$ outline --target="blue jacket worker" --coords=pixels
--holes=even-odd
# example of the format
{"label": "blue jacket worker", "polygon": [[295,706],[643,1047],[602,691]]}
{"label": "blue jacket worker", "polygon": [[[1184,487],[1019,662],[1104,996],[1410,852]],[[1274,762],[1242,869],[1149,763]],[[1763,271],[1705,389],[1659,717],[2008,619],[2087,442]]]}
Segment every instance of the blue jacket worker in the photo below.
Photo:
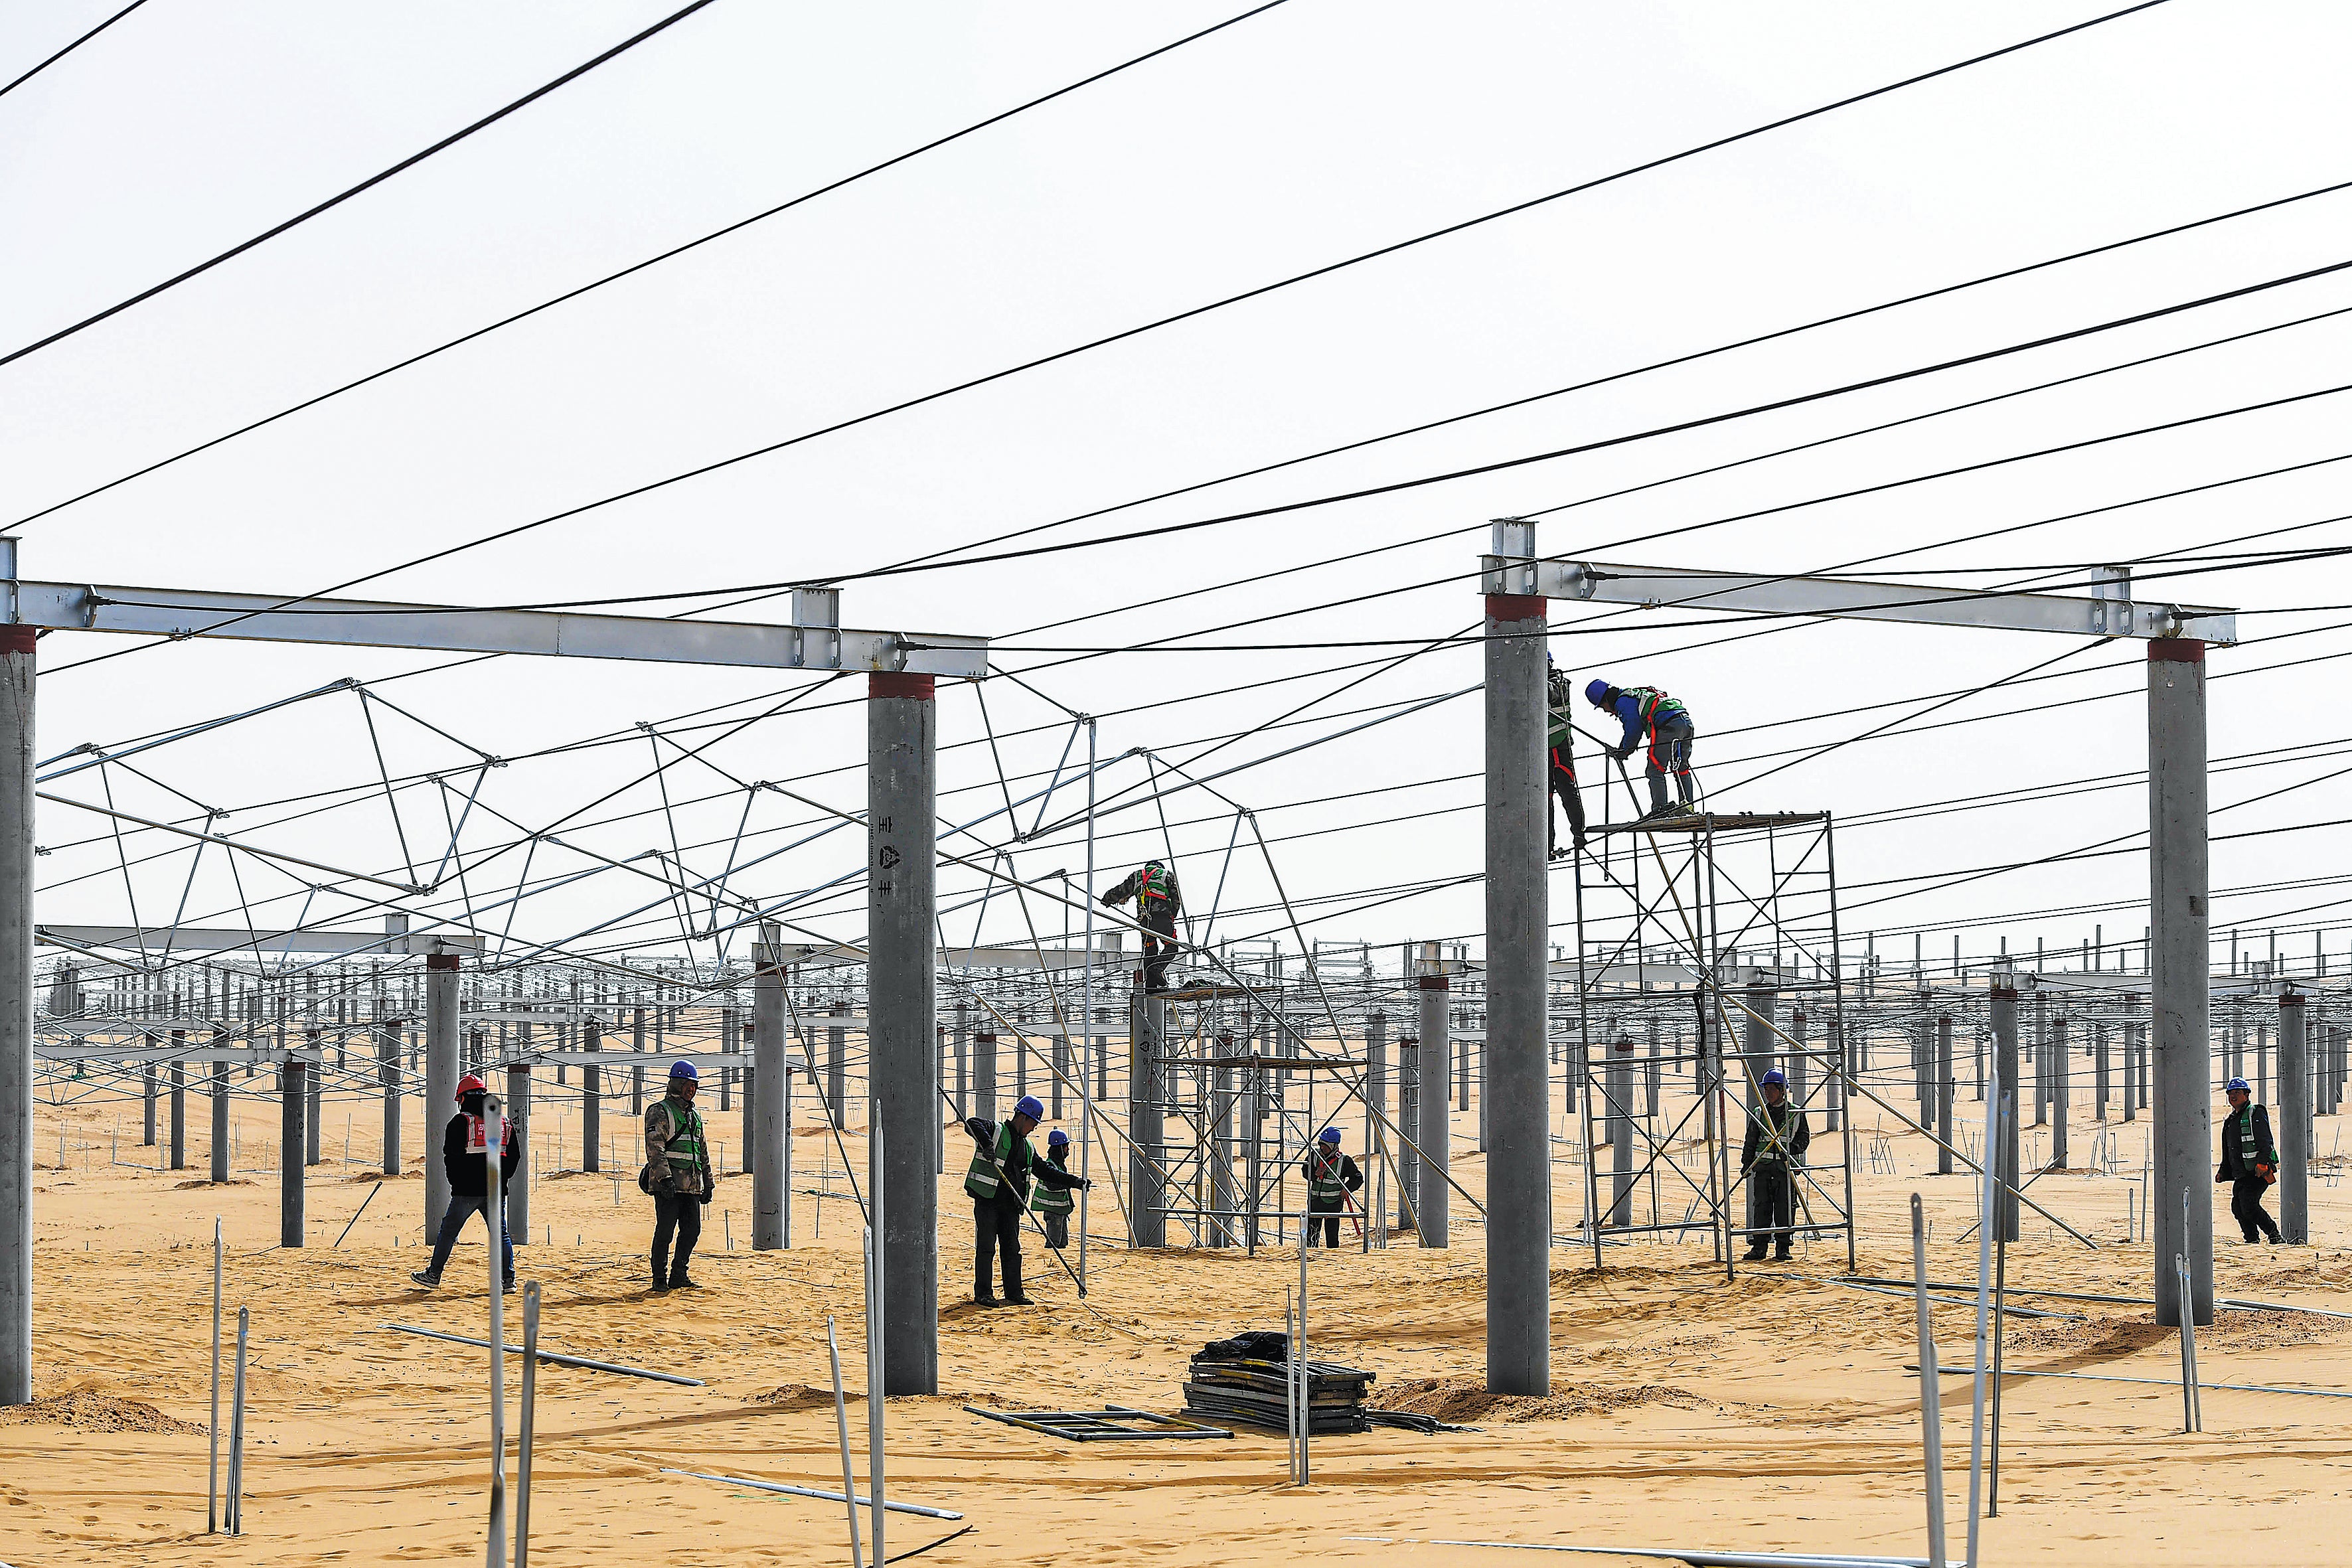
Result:
{"label": "blue jacket worker", "polygon": [[1664,782],[1669,773],[1675,778],[1680,809],[1687,812],[1694,799],[1689,761],[1696,733],[1691,715],[1683,703],[1656,689],[1641,687],[1621,689],[1596,679],[1586,687],[1588,701],[1616,717],[1623,727],[1622,743],[1611,752],[1620,763],[1631,757],[1637,745],[1648,742],[1647,780],[1651,805],[1648,819],[1669,815]]}

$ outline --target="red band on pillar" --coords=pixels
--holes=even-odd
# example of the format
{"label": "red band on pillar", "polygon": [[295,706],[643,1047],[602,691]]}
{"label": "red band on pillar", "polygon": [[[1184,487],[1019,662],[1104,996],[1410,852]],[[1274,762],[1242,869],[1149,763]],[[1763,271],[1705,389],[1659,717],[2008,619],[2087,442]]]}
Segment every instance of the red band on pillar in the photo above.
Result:
{"label": "red band on pillar", "polygon": [[426,958],[427,971],[455,971],[460,968],[459,956],[455,953],[427,953]]}
{"label": "red band on pillar", "polygon": [[882,672],[871,672],[869,676],[869,699],[910,698],[928,700],[935,697],[935,679],[932,675]]}
{"label": "red band on pillar", "polygon": [[1486,613],[1488,618],[1501,622],[1545,620],[1547,613],[1547,601],[1543,596],[1498,594],[1486,594],[1485,597]]}
{"label": "red band on pillar", "polygon": [[35,651],[38,629],[33,626],[17,624],[0,624],[0,653],[31,653]]}
{"label": "red band on pillar", "polygon": [[2206,645],[2203,641],[2192,639],[2151,639],[2148,645],[2147,658],[2152,662],[2203,663]]}
{"label": "red band on pillar", "polygon": [[2300,1007],[2304,1005],[2305,997],[2301,993],[2288,992],[2281,994],[2278,999],[2278,1005],[2282,1007]]}
{"label": "red band on pillar", "polygon": [[1450,991],[1450,981],[1448,976],[1442,974],[1418,976],[1418,989],[1424,991]]}

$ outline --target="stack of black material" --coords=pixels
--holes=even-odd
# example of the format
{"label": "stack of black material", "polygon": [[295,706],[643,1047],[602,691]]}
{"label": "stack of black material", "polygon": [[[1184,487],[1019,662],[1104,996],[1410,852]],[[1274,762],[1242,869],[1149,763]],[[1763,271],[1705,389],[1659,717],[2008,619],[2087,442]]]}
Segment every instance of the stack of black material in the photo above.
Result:
{"label": "stack of black material", "polygon": [[[1291,1363],[1286,1334],[1259,1331],[1210,1343],[1191,1359],[1188,1379],[1183,1386],[1188,1415],[1220,1423],[1240,1423],[1279,1432],[1289,1431]],[[1308,1430],[1315,1435],[1369,1432],[1364,1405],[1374,1373],[1310,1359],[1306,1364],[1308,1384]]]}

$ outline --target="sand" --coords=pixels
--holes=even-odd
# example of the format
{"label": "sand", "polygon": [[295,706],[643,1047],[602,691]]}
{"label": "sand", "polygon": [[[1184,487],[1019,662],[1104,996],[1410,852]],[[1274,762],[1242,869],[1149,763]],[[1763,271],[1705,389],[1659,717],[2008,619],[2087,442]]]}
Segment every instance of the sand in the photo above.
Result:
{"label": "sand", "polygon": [[[1444,1253],[1407,1247],[1310,1257],[1316,1354],[1374,1370],[1374,1400],[1481,1429],[1433,1436],[1389,1430],[1317,1440],[1306,1489],[1286,1485],[1285,1438],[1072,1445],[970,1416],[963,1405],[1179,1410],[1184,1362],[1205,1340],[1278,1325],[1297,1253],[1089,1248],[1087,1300],[1029,1245],[1034,1308],[985,1312],[971,1307],[969,1214],[952,1178],[942,1183],[941,1396],[887,1401],[892,1496],[966,1513],[969,1531],[927,1554],[937,1564],[1177,1563],[1207,1565],[1312,1556],[1378,1565],[1508,1563],[1516,1554],[1441,1542],[1669,1544],[1916,1554],[1926,1552],[1912,1304],[1829,1281],[1844,1268],[1843,1244],[1815,1243],[1730,1283],[1703,1246],[1611,1247],[1597,1274],[1588,1248],[1553,1254],[1553,1393],[1496,1400],[1484,1390],[1481,1234],[1466,1204]],[[488,1321],[478,1226],[436,1293],[414,1288],[421,1181],[380,1183],[341,1163],[341,1105],[331,1102],[327,1163],[309,1173],[309,1247],[278,1247],[274,1113],[264,1101],[237,1107],[244,1134],[237,1185],[193,1181],[203,1173],[201,1100],[189,1173],[139,1168],[135,1106],[119,1152],[109,1143],[115,1110],[45,1107],[38,1131],[53,1164],[61,1124],[67,1160],[38,1175],[37,1405],[0,1420],[0,1563],[361,1564],[480,1560],[489,1470],[485,1352],[383,1331],[394,1321],[480,1335]],[[547,1564],[847,1563],[840,1506],[662,1474],[685,1468],[837,1489],[824,1318],[838,1317],[847,1379],[863,1395],[864,1340],[853,1205],[796,1194],[794,1249],[748,1252],[749,1178],[729,1178],[693,1269],[708,1288],[659,1299],[645,1289],[649,1204],[597,1175],[541,1178],[520,1270],[543,1287],[548,1349],[677,1371],[707,1384],[698,1389],[549,1367],[540,1376],[532,1551]],[[2012,1379],[2006,1390],[2000,1512],[1984,1536],[1988,1561],[2038,1563],[2352,1563],[2352,1401],[2210,1391],[2205,1432],[2183,1436],[2179,1386]],[[226,1300],[253,1316],[246,1534],[205,1534],[212,1221],[222,1215],[228,1244]],[[2097,1252],[2028,1219],[2011,1279],[2020,1286],[2146,1295],[2150,1261],[2122,1243],[2126,1182],[2114,1176],[2046,1175],[2032,1190],[2103,1245]],[[2352,1321],[2283,1312],[2228,1313],[2199,1334],[2209,1381],[2352,1389]],[[1972,1276],[1968,1178],[1919,1173],[1933,1158],[1916,1137],[1889,1141],[1895,1173],[1862,1176],[1861,1273],[1907,1274],[1907,1194],[1924,1193],[1937,1225],[1930,1267],[1940,1279]],[[2012,1365],[2167,1380],[2178,1378],[2178,1341],[2142,1307],[2023,1300],[2078,1318],[2019,1319]],[[2216,1258],[2222,1293],[2340,1310],[2350,1305],[2352,1190],[2319,1186],[2313,1196],[2321,1249],[2223,1246]],[[1944,1427],[1957,1554],[1966,1492],[1968,1379],[1948,1378]],[[1970,1313],[1936,1313],[1947,1364],[1969,1365]],[[894,1516],[894,1554],[949,1535],[959,1524]],[[831,1140],[812,1129],[796,1141],[797,1189]],[[1578,1213],[1578,1175],[1562,1168],[1562,1229]],[[330,1245],[373,1187],[384,1187],[340,1249]],[[1457,1118],[1454,1146],[1475,1150],[1475,1116]],[[1479,1192],[1479,1156],[1459,1157],[1464,1182]],[[2135,1172],[2145,1121],[2123,1131]]]}

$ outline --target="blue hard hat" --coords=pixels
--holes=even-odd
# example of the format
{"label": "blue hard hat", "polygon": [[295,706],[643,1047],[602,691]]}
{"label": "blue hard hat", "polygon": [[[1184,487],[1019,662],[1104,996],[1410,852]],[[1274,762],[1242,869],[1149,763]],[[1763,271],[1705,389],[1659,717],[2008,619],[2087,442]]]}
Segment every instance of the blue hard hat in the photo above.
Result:
{"label": "blue hard hat", "polygon": [[1585,689],[1585,694],[1589,701],[1595,706],[1607,706],[1607,695],[1612,689],[1605,680],[1596,679],[1589,683]]}
{"label": "blue hard hat", "polygon": [[680,1060],[673,1065],[669,1074],[671,1079],[681,1079],[698,1082],[698,1072],[691,1061]]}
{"label": "blue hard hat", "polygon": [[1319,1134],[1318,1141],[1323,1143],[1337,1146],[1342,1142],[1342,1135],[1339,1130],[1335,1127],[1326,1127]]}
{"label": "blue hard hat", "polygon": [[2246,1091],[2251,1093],[2251,1085],[2243,1077],[2231,1077],[2225,1085],[2225,1092],[2233,1091]]}
{"label": "blue hard hat", "polygon": [[1049,1148],[1066,1145],[1070,1141],[1066,1132],[1058,1128],[1052,1131],[1047,1136],[1047,1144]]}
{"label": "blue hard hat", "polygon": [[1015,1116],[1026,1115],[1034,1121],[1043,1121],[1045,1110],[1041,1101],[1034,1096],[1024,1096],[1015,1103],[1014,1111]]}
{"label": "blue hard hat", "polygon": [[1785,1087],[1786,1078],[1780,1069],[1775,1068],[1767,1070],[1761,1077],[1760,1083],[1765,1086],[1781,1085]]}

